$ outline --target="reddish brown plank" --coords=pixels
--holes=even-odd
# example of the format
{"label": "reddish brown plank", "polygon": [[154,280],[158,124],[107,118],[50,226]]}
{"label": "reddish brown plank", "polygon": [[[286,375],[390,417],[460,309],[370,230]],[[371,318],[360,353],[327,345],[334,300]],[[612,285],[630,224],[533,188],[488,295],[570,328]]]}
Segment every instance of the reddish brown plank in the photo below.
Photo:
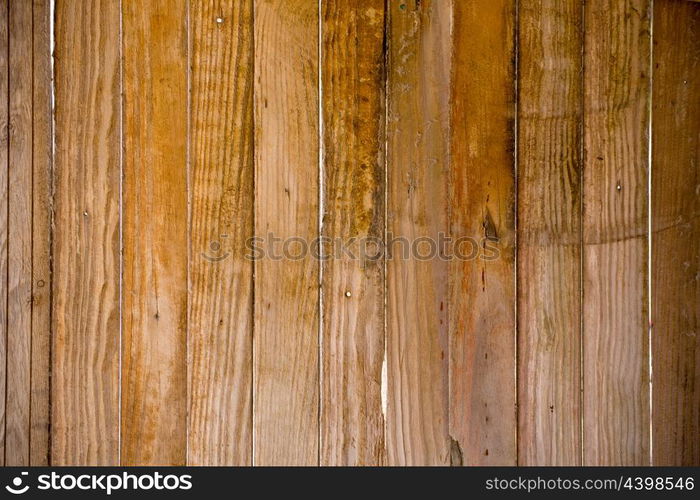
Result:
{"label": "reddish brown plank", "polygon": [[700,466],[700,343],[698,339],[700,315],[700,142],[700,5],[677,0],[656,0],[654,4],[654,22],[652,119],[653,129],[652,160],[652,259],[651,266],[652,320],[653,402],[652,406],[653,464],[661,466]]}
{"label": "reddish brown plank", "polygon": [[479,247],[478,256],[464,260],[453,260],[450,269],[450,430],[454,455],[466,465],[514,465],[516,460],[515,293],[515,189],[514,126],[515,108],[514,63],[515,1],[498,0],[487,3],[454,2],[453,53],[450,167],[450,229],[452,239],[468,238]]}
{"label": "reddish brown plank", "polygon": [[518,151],[518,385],[518,464],[523,465],[576,465],[581,463],[580,351],[581,295],[580,261],[581,257],[581,159],[582,81],[581,76],[582,22],[583,8],[581,0],[538,0],[519,4]]}

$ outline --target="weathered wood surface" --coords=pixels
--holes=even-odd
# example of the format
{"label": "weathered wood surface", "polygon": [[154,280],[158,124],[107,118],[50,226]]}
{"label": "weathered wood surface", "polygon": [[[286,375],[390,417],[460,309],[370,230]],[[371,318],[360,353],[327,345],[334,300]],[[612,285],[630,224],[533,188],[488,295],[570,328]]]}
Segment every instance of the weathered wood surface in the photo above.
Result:
{"label": "weathered wood surface", "polygon": [[[511,465],[699,465],[700,357],[696,335],[698,315],[698,167],[700,16],[697,3],[680,0],[554,0],[471,2],[456,0],[351,0],[56,1],[0,0],[0,463],[8,465]],[[335,247],[355,237],[354,257]],[[324,260],[317,259],[319,236],[324,244]]]}

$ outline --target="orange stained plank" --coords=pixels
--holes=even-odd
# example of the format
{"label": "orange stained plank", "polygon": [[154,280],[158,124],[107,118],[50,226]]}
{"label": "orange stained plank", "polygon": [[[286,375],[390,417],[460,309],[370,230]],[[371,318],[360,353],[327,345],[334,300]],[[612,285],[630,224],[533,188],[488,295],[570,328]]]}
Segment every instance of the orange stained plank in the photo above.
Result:
{"label": "orange stained plank", "polygon": [[182,465],[186,462],[187,392],[186,340],[188,295],[187,132],[187,30],[186,1],[124,0],[122,4],[124,112],[123,271],[121,460],[124,465]]}

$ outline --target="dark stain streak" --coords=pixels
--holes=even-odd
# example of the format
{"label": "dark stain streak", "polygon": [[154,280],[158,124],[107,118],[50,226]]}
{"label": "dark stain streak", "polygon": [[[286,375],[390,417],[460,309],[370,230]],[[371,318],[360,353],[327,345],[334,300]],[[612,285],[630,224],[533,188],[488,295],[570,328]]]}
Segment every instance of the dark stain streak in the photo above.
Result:
{"label": "dark stain streak", "polygon": [[450,449],[450,466],[463,466],[463,453],[459,441],[454,439],[450,435],[450,440],[451,444]]}
{"label": "dark stain streak", "polygon": [[484,230],[484,236],[486,240],[491,241],[498,241],[498,234],[495,225],[488,209],[487,208],[485,215],[484,220],[482,225]]}

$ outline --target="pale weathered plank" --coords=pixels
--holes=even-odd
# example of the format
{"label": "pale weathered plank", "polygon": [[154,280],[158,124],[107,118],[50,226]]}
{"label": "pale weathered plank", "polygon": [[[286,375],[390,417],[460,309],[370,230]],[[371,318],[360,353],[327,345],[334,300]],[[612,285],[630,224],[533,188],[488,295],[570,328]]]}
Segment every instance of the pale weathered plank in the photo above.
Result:
{"label": "pale weathered plank", "polygon": [[12,1],[9,10],[9,125],[8,252],[7,361],[6,432],[5,465],[29,465],[30,434],[31,348],[32,240],[32,120],[32,1]]}
{"label": "pale weathered plank", "polygon": [[584,141],[583,258],[583,433],[584,465],[649,465],[649,370],[647,292],[648,115],[650,50],[650,0],[588,0],[585,9]]}
{"label": "pale weathered plank", "polygon": [[246,240],[253,236],[253,0],[237,1],[208,0],[190,3],[191,41],[191,119],[190,142],[191,166],[191,217],[190,306],[188,340],[189,392],[188,463],[192,465],[247,465],[251,463],[252,439],[251,389],[252,371],[252,283],[253,263],[244,257]]}
{"label": "pale weathered plank", "polygon": [[580,358],[580,337],[581,176],[582,60],[582,0],[537,0],[520,4],[519,14],[518,185],[518,442],[518,464],[523,465],[576,465],[581,463]]}
{"label": "pale weathered plank", "polygon": [[465,259],[456,259],[451,262],[449,317],[450,321],[450,434],[453,440],[453,457],[462,458],[464,465],[514,465],[516,460],[515,291],[515,191],[514,126],[515,110],[514,61],[515,1],[497,0],[487,3],[455,2],[453,34],[453,67],[451,123],[451,191],[450,226],[452,238],[470,238],[462,247],[462,254],[469,254],[471,245],[475,245],[478,256]]}
{"label": "pale weathered plank", "polygon": [[186,358],[188,249],[187,184],[187,1],[123,0],[124,155],[123,228],[122,405],[121,460],[124,465],[182,465],[186,462],[187,375]]}
{"label": "pale weathered plank", "polygon": [[[254,0],[255,34],[255,233],[262,238],[297,238],[310,244],[318,235],[318,165],[319,161],[318,28],[318,0]],[[300,259],[289,258],[300,255],[303,244],[298,240],[285,246],[290,253],[284,258],[282,242],[264,248],[275,251],[281,260],[266,258],[255,261],[255,274],[253,434],[254,463],[262,465],[309,465],[318,463],[319,409],[319,327],[319,261],[308,255]]]}
{"label": "pale weathered plank", "polygon": [[9,54],[8,50],[9,36],[8,24],[9,8],[7,0],[0,0],[0,7],[0,466],[5,464],[5,403],[6,399],[7,321],[7,240],[8,218],[8,182],[9,140],[8,85],[8,62]]}
{"label": "pale weathered plank", "polygon": [[7,374],[6,370],[7,366],[7,221],[8,180],[9,144],[9,114],[8,110],[9,84],[9,74],[8,70],[9,60],[9,6],[7,0],[1,0],[0,5],[0,465],[5,465],[5,405]]}
{"label": "pale weathered plank", "polygon": [[49,461],[50,437],[50,358],[51,330],[50,319],[51,297],[51,272],[50,268],[51,250],[51,188],[52,162],[51,65],[50,24],[51,8],[49,0],[33,0],[33,196],[32,218],[32,310],[30,437],[30,465],[35,466],[47,466]]}
{"label": "pale weathered plank", "polygon": [[653,393],[653,464],[661,466],[700,466],[700,282],[700,99],[700,5],[674,0],[655,0],[654,5],[654,22],[652,119],[653,129],[652,160],[652,260],[651,264]]}
{"label": "pale weathered plank", "polygon": [[[448,432],[448,381],[447,262],[436,257],[421,259],[409,247],[420,238],[438,240],[440,233],[447,234],[449,85],[451,2],[409,0],[404,2],[389,2],[388,54],[387,181],[388,186],[387,241],[392,254],[386,266],[387,294],[386,424],[388,462],[392,465],[438,465],[451,463]],[[429,255],[432,246],[425,241],[415,245],[421,255]],[[405,240],[392,245],[391,240],[398,238]],[[402,255],[409,248],[409,255]]]}
{"label": "pale weathered plank", "polygon": [[108,0],[89,2],[78,0],[64,0],[56,4],[55,23],[55,165],[52,328],[54,337],[52,354],[51,465],[119,465],[119,254],[120,138],[119,6]]}
{"label": "pale weathered plank", "polygon": [[[322,61],[324,144],[325,209],[322,234],[330,240],[325,252],[334,256],[323,264],[323,302],[321,422],[321,464],[326,465],[380,465],[385,463],[384,424],[381,395],[381,375],[384,356],[384,260],[378,242],[384,238],[384,39],[385,17],[384,0],[333,0],[322,3]],[[354,256],[333,252],[333,242],[351,242],[354,237],[357,241],[350,248]]]}

